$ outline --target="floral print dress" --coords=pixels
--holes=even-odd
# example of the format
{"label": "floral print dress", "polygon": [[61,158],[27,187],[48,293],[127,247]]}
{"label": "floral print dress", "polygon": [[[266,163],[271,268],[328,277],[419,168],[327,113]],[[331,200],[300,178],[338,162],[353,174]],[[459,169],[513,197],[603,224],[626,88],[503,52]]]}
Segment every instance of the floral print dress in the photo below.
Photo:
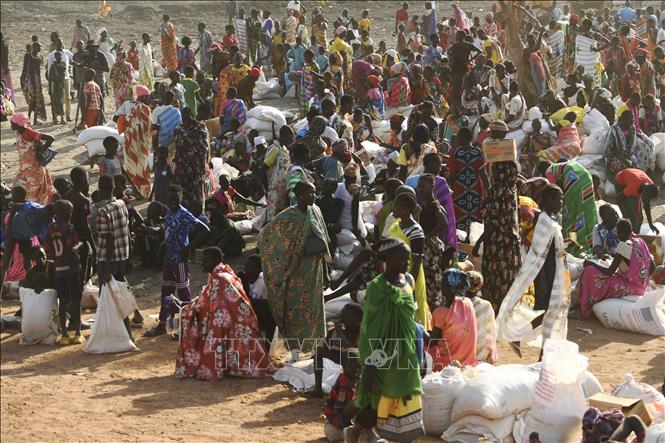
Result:
{"label": "floral print dress", "polygon": [[484,240],[483,247],[482,273],[485,280],[483,292],[496,310],[509,290],[521,265],[520,240],[518,218],[518,200],[516,182],[518,174],[517,165],[513,162],[500,162],[492,165],[492,185],[489,190],[488,200],[484,213],[485,226],[492,222],[495,228],[492,234]]}
{"label": "floral print dress", "polygon": [[175,378],[196,378],[202,380],[217,381],[222,379],[225,373],[233,376],[253,378],[266,376],[272,373],[272,368],[268,354],[267,342],[262,338],[258,327],[257,318],[240,280],[228,265],[220,263],[209,275],[207,284],[200,295],[184,308],[181,316],[182,326],[182,338],[177,352]]}

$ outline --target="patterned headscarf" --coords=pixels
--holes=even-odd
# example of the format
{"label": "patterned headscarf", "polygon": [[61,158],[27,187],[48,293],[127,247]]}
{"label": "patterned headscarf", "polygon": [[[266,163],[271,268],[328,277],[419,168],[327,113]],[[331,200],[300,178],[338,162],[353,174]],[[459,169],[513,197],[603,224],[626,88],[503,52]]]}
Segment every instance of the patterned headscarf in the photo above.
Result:
{"label": "patterned headscarf", "polygon": [[309,128],[308,135],[318,136],[322,135],[326,127],[328,122],[326,118],[321,116],[315,116],[309,124]]}
{"label": "patterned headscarf", "polygon": [[378,243],[374,248],[379,255],[384,256],[390,251],[395,249],[399,247],[404,247],[410,251],[409,246],[403,241],[397,238],[391,237],[381,239]]}
{"label": "patterned headscarf", "polygon": [[468,290],[470,286],[467,273],[456,268],[450,268],[443,273],[443,286],[451,291],[453,295],[464,295]]}
{"label": "patterned headscarf", "polygon": [[408,70],[408,65],[404,62],[400,62],[392,65],[390,69],[390,73],[394,75],[402,75],[406,74]]}
{"label": "patterned headscarf", "polygon": [[484,283],[484,280],[482,274],[476,271],[471,271],[467,273],[468,278],[469,286],[467,293],[471,295],[478,295]]}
{"label": "patterned headscarf", "polygon": [[21,112],[20,112],[13,114],[10,118],[10,122],[17,125],[22,127],[27,128],[30,122],[30,119],[27,113]]}

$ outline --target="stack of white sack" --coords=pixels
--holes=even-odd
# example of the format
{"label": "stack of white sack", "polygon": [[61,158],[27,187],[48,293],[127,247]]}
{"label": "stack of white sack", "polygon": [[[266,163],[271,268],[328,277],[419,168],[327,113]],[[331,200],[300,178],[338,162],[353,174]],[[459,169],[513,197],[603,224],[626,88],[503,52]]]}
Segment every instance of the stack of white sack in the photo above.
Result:
{"label": "stack of white sack", "polygon": [[247,112],[247,119],[244,125],[244,130],[246,134],[253,129],[258,131],[260,136],[264,136],[267,141],[271,141],[274,139],[273,134],[273,124],[274,126],[275,135],[278,136],[280,128],[287,124],[284,113],[278,109],[270,106],[258,105]]}
{"label": "stack of white sack", "polygon": [[526,413],[516,421],[513,431],[513,437],[517,443],[527,443],[532,432],[537,432],[541,441],[545,443],[564,442],[579,442],[582,437],[582,419],[587,407],[587,403],[582,385],[583,377],[588,365],[588,359],[579,353],[579,345],[566,340],[550,339],[545,342],[543,349],[543,359],[539,378],[532,397],[533,404]]}
{"label": "stack of white sack", "polygon": [[[328,144],[332,144],[334,142],[339,139],[339,138],[335,130],[331,126],[326,126],[322,135],[321,136]],[[308,124],[307,117],[299,120],[291,126],[296,134],[300,133],[302,131],[308,131]],[[288,119],[288,114],[292,114],[285,110],[284,114]]]}
{"label": "stack of white sack", "polygon": [[493,438],[501,440],[511,436],[516,415],[530,408],[533,403],[533,395],[538,379],[538,371],[521,365],[506,365],[494,367],[487,364],[481,364],[476,367],[467,369],[464,373],[468,380],[457,394],[453,404],[450,420],[451,424],[440,437],[444,440],[450,442],[476,442],[480,438]]}
{"label": "stack of white sack", "polygon": [[[453,406],[450,412],[450,425],[446,427],[440,438],[449,442],[477,442],[479,438],[497,439],[505,441],[511,441],[517,420],[533,407],[541,370],[541,364],[527,365],[512,364],[497,366],[482,363],[475,367],[466,369],[463,373],[465,382],[455,394],[451,376],[445,377],[447,397],[433,395],[443,391],[441,384],[426,383],[427,377],[423,381],[423,419],[427,433],[432,434],[430,430],[444,422],[448,415],[438,416],[433,421],[432,410],[441,410],[452,401]],[[588,371],[584,371],[581,380],[584,399],[603,391],[596,377]]]}
{"label": "stack of white sack", "polygon": [[454,402],[466,382],[461,370],[457,367],[449,366],[440,372],[435,372],[427,376],[422,380],[423,394],[422,400],[423,422],[426,434],[437,436],[441,436],[450,425],[451,415]]}
{"label": "stack of white sack", "polygon": [[[612,395],[624,398],[637,399],[643,400],[645,407],[654,423],[665,423],[665,398],[662,393],[652,386],[645,383],[638,383],[630,373],[624,373],[624,383],[617,385],[612,391]],[[650,442],[653,440],[646,440],[645,441]]]}
{"label": "stack of white sack", "polygon": [[116,138],[121,146],[124,145],[124,134],[119,134],[116,128],[109,126],[92,126],[80,132],[77,137],[76,141],[78,145],[85,145],[88,151],[89,157],[92,157],[105,154],[105,150],[103,146],[103,141],[106,137],[111,136]]}

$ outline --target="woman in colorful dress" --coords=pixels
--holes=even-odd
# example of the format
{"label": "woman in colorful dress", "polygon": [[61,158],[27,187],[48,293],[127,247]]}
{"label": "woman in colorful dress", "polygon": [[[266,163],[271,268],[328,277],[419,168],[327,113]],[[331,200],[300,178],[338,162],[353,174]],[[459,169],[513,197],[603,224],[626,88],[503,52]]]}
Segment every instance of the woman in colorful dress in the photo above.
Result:
{"label": "woman in colorful dress", "polygon": [[503,299],[508,292],[521,265],[520,236],[520,230],[518,222],[518,207],[517,182],[518,172],[517,165],[513,162],[500,162],[492,164],[492,185],[489,189],[488,201],[484,210],[484,231],[473,250],[473,255],[477,257],[480,246],[483,245],[482,273],[485,279],[484,292],[497,312]]}
{"label": "woman in colorful dress", "polygon": [[420,123],[413,129],[412,140],[401,147],[396,162],[400,169],[399,175],[401,180],[404,181],[410,176],[423,174],[424,169],[423,163],[424,157],[428,154],[437,152],[436,148],[431,141],[429,129],[425,123]]}
{"label": "woman in colorful dress", "polygon": [[234,62],[225,67],[219,74],[218,85],[218,91],[215,97],[215,105],[214,109],[218,112],[217,115],[222,115],[220,106],[227,94],[228,89],[232,87],[236,87],[245,76],[249,73],[250,69],[249,66],[243,63],[243,55],[239,53],[234,56]]}
{"label": "woman in colorful dress", "polygon": [[137,99],[132,108],[125,116],[126,124],[124,133],[125,137],[123,168],[129,180],[143,198],[148,198],[151,192],[152,186],[151,174],[148,162],[148,157],[152,150],[152,135],[151,110],[147,103],[150,97],[150,91],[146,86],[140,85],[136,85],[136,91]]}
{"label": "woman in colorful dress", "polygon": [[520,151],[520,156],[521,174],[526,178],[530,178],[534,176],[534,171],[538,161],[538,153],[551,147],[554,142],[553,138],[551,134],[542,130],[542,124],[540,119],[534,119],[532,122],[532,133],[527,135]]}
{"label": "woman in colorful dress", "polygon": [[332,82],[336,88],[338,97],[344,94],[344,85],[345,77],[344,72],[343,59],[339,51],[332,51],[329,56],[329,64],[328,69],[326,72],[331,74],[332,78]]}
{"label": "woman in colorful dress", "polygon": [[461,128],[456,136],[457,147],[450,153],[447,164],[447,168],[449,172],[448,182],[452,188],[453,201],[457,228],[468,233],[472,222],[478,222],[482,223],[481,204],[486,192],[488,181],[485,165],[484,155],[481,149],[471,144],[472,135],[468,128]]}
{"label": "woman in colorful dress", "polygon": [[549,167],[546,173],[546,177],[549,181],[562,189],[564,202],[563,213],[563,221],[562,225],[564,239],[571,232],[575,232],[578,243],[584,253],[589,252],[593,246],[593,228],[598,222],[598,218],[592,176],[584,166],[574,161],[556,163]]}
{"label": "woman in colorful dress", "polygon": [[539,159],[548,161],[552,163],[562,160],[572,159],[581,154],[581,143],[575,121],[576,117],[574,112],[569,112],[559,123],[559,129],[557,139],[554,145],[547,149],[539,151],[537,155]]}
{"label": "woman in colorful dress", "polygon": [[390,71],[391,76],[387,81],[388,96],[385,104],[390,108],[395,108],[407,106],[411,103],[411,92],[408,77],[408,65],[404,62],[400,62],[391,66]]}
{"label": "woman in colorful dress", "polygon": [[183,73],[186,66],[192,66],[198,69],[196,64],[195,53],[190,47],[192,41],[190,37],[186,36],[181,38],[182,46],[178,50],[178,72]]}
{"label": "woman in colorful dress", "polygon": [[195,119],[190,108],[182,108],[182,124],[174,130],[175,148],[174,164],[175,169],[174,183],[182,187],[183,191],[183,202],[204,201],[203,194],[204,179],[206,174],[206,166],[208,158],[208,133],[205,124]]}
{"label": "woman in colorful dress", "polygon": [[[419,327],[414,320],[415,307],[413,277],[408,274],[408,259],[411,252],[407,245],[398,239],[390,238],[381,241],[378,246],[379,255],[385,263],[385,271],[369,283],[364,301],[360,336],[359,361],[362,366],[355,405],[360,411],[356,416],[356,426],[350,430],[353,434],[373,433],[372,429],[375,425],[380,437],[394,442],[408,442],[416,439],[424,434],[422,419],[422,387],[420,377],[421,364],[417,341]],[[374,358],[378,353],[375,343],[382,343],[381,354],[390,357],[382,359]]]}
{"label": "woman in colorful dress", "polygon": [[202,271],[208,273],[208,281],[201,294],[183,309],[181,317],[182,327],[182,337],[177,351],[175,377],[180,379],[189,378],[211,381],[220,381],[225,374],[237,377],[257,378],[270,375],[272,370],[267,343],[262,337],[258,325],[257,318],[248,295],[244,291],[242,282],[229,265],[222,263],[222,253],[219,248],[211,247],[203,250],[202,261]]}
{"label": "woman in colorful dress", "polygon": [[292,128],[286,124],[280,130],[279,137],[267,152],[264,158],[265,172],[264,188],[266,192],[266,202],[267,206],[264,212],[264,218],[261,225],[264,225],[275,217],[275,216],[289,205],[288,194],[286,189],[287,173],[291,161],[289,151],[287,147],[293,143],[294,135]]}
{"label": "woman in colorful dress", "polygon": [[50,147],[54,140],[52,136],[40,133],[28,127],[30,120],[29,116],[25,113],[16,113],[10,117],[11,128],[16,132],[16,140],[19,157],[19,171],[14,181],[14,186],[22,186],[27,191],[26,200],[45,205],[49,203],[53,192],[53,188],[50,175],[46,167],[41,165],[36,155],[36,144],[39,140],[44,143],[44,148]]}
{"label": "woman in colorful dress", "polygon": [[642,296],[649,287],[650,276],[654,269],[654,265],[646,242],[632,233],[632,223],[627,219],[620,219],[617,223],[617,234],[620,241],[617,246],[612,263],[608,268],[594,262],[585,261],[579,290],[580,298],[580,308],[582,315],[586,318],[592,317],[592,305],[608,298],[616,298],[628,295]]}
{"label": "woman in colorful dress", "polygon": [[49,94],[51,100],[51,104],[53,124],[58,124],[58,117],[61,118],[60,124],[65,124],[65,120],[64,116],[65,112],[64,108],[65,92],[65,80],[67,65],[62,60],[62,53],[58,51],[55,54],[55,59],[51,66],[48,74]]}
{"label": "woman in colorful dress", "polygon": [[263,228],[257,243],[261,254],[266,295],[281,335],[288,338],[287,345],[292,352],[292,360],[297,360],[299,349],[310,351],[315,343],[312,339],[322,339],[326,335],[323,290],[327,262],[331,260],[328,248],[329,239],[324,219],[319,208],[314,204],[316,189],[312,183],[301,182],[295,188],[297,203],[281,212]]}
{"label": "woman in colorful dress", "polygon": [[115,63],[112,65],[109,78],[113,91],[116,108],[120,107],[125,101],[133,99],[133,92],[132,88],[133,74],[134,71],[132,66],[126,59],[126,52],[122,51],[118,56]]}
{"label": "woman in colorful dress", "polygon": [[32,52],[24,54],[24,60],[22,72],[20,79],[21,88],[25,97],[26,102],[28,106],[28,118],[32,113],[33,121],[34,126],[38,124],[38,118],[45,120],[47,119],[41,80],[41,68],[43,61],[42,56],[39,54],[41,50],[41,44],[35,41],[32,45]]}
{"label": "woman in colorful dress", "polygon": [[175,28],[168,15],[164,14],[162,17],[162,22],[160,26],[161,46],[165,66],[168,72],[176,69],[178,64],[177,59],[177,41]]}
{"label": "woman in colorful dress", "polygon": [[290,205],[293,205],[297,203],[297,197],[295,193],[295,189],[298,184],[302,182],[315,183],[311,175],[304,167],[311,161],[310,149],[304,142],[298,142],[292,147],[291,162],[292,162],[287,171],[286,178],[286,189]]}
{"label": "woman in colorful dress", "polygon": [[299,108],[300,116],[305,116],[309,110],[309,104],[310,100],[316,93],[316,80],[323,77],[319,73],[318,65],[314,61],[314,53],[308,49],[304,53],[304,60],[305,62],[299,74],[300,86],[298,93]]}

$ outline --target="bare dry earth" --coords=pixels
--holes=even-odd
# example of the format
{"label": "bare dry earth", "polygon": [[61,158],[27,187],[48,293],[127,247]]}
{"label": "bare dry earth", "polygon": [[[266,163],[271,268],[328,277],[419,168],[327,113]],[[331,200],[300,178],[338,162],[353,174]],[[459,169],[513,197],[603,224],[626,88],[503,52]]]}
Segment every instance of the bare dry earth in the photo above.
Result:
{"label": "bare dry earth", "polygon": [[[166,338],[137,340],[141,352],[116,355],[89,356],[78,347],[18,346],[18,335],[3,333],[0,337],[0,438],[9,442],[60,441],[240,441],[263,442],[286,441],[324,441],[320,413],[321,401],[300,398],[288,388],[269,380],[226,379],[219,383],[174,380],[173,375],[176,343]],[[93,29],[105,25],[116,40],[140,39],[140,32],[150,32],[158,49],[159,18],[164,11],[172,16],[180,35],[194,35],[196,22],[204,19],[215,36],[220,35],[225,21],[222,2],[111,2],[114,8],[112,16],[103,21],[96,17],[97,2],[17,2],[3,1],[0,5],[2,32],[13,42],[12,63],[14,85],[18,85],[23,48],[35,32],[44,43],[52,30],[60,31],[68,45],[74,20],[79,17]],[[589,359],[590,369],[607,389],[622,381],[623,372],[631,372],[640,380],[659,387],[663,381],[665,362],[665,339],[605,329],[595,320],[583,322],[571,321],[569,336]],[[73,166],[87,162],[85,147],[76,146],[71,126],[52,126],[49,122],[38,129],[56,137],[59,154],[48,167],[53,177],[66,175]],[[329,19],[339,14],[342,5],[356,15],[365,7],[371,11],[377,36],[391,43],[392,19],[397,2],[328,2],[325,6]],[[145,318],[159,311],[159,273],[138,271],[129,276]],[[1,174],[3,180],[10,183],[19,168],[13,132],[4,122],[0,127]],[[531,363],[537,360],[536,350],[529,350],[521,361],[505,346],[500,345],[501,363]],[[193,265],[193,290],[198,291],[205,281],[204,275]],[[464,2],[466,9],[480,12],[488,7],[487,2]],[[2,315],[13,313],[18,307],[15,302],[2,301]],[[665,201],[661,198],[656,209],[657,218],[665,223]],[[285,2],[270,2],[274,16],[280,18]],[[18,111],[27,111],[22,94],[17,92]],[[265,2],[240,2],[247,10]],[[592,336],[579,331],[577,327],[592,328]],[[96,184],[97,170],[92,170],[91,181]],[[230,263],[236,267],[244,260],[236,260]],[[418,441],[439,441],[433,437]],[[105,111],[113,112],[110,103]],[[135,337],[143,333],[135,329]]]}

